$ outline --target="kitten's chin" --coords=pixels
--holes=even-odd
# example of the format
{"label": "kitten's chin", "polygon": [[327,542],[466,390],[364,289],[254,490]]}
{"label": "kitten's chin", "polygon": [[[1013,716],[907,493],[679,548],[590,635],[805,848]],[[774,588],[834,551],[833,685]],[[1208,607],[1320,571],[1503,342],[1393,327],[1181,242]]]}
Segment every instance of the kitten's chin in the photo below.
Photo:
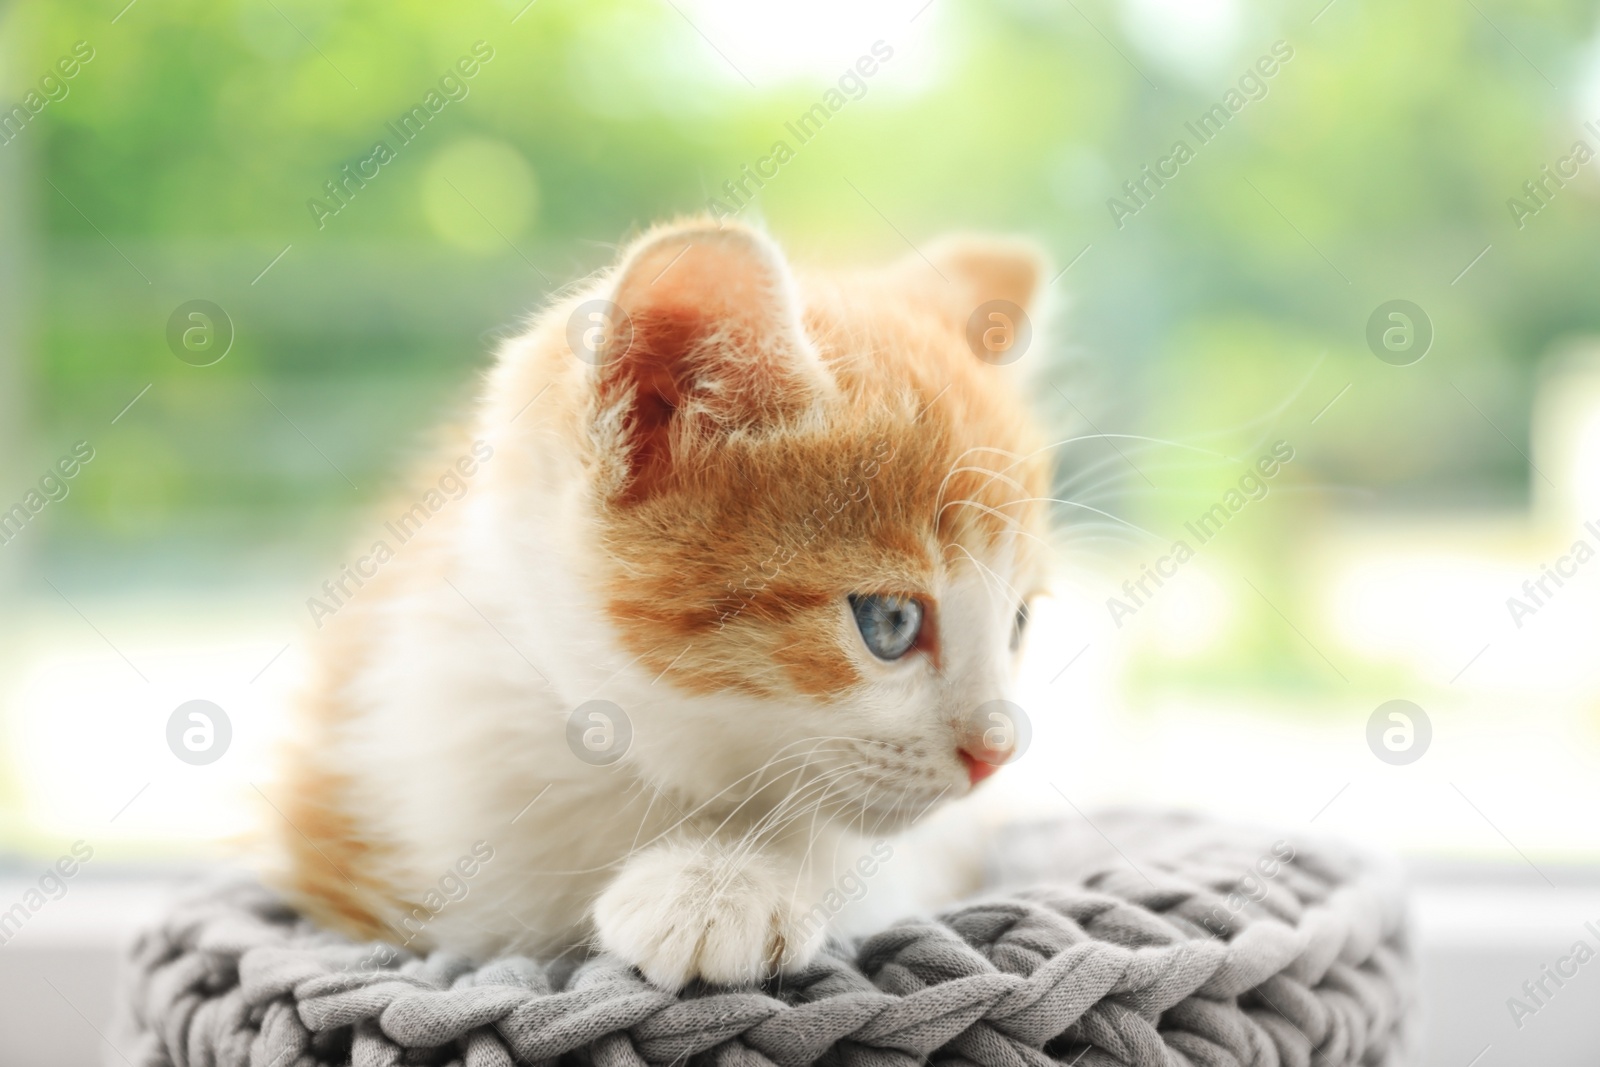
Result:
{"label": "kitten's chin", "polygon": [[870,798],[855,805],[844,818],[860,832],[869,837],[902,832],[911,828],[940,808],[950,799],[949,790],[919,795],[902,795],[891,798]]}

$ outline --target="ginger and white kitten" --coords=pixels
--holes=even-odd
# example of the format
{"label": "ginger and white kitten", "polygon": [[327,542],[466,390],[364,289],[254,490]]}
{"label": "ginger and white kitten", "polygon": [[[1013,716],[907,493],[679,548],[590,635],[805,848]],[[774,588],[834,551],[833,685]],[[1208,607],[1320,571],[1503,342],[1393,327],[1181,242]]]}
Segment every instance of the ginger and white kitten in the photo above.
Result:
{"label": "ginger and white kitten", "polygon": [[[1019,367],[974,354],[968,320],[990,299],[1029,305],[1043,270],[1030,245],[965,238],[871,272],[795,274],[770,238],[746,226],[696,220],[655,229],[633,244],[616,268],[561,301],[501,350],[460,444],[423,475],[430,483],[472,454],[467,492],[422,524],[393,558],[361,567],[368,577],[321,629],[305,727],[280,789],[283,866],[279,885],[319,921],[356,935],[487,956],[512,950],[544,957],[595,945],[623,956],[659,985],[750,982],[804,963],[820,948],[838,882],[867,869],[870,842],[969,792],[1010,754],[1011,740],[984,706],[1007,695],[1029,597],[1041,587],[1047,469],[1018,388]],[[595,320],[598,299],[626,313]]]}

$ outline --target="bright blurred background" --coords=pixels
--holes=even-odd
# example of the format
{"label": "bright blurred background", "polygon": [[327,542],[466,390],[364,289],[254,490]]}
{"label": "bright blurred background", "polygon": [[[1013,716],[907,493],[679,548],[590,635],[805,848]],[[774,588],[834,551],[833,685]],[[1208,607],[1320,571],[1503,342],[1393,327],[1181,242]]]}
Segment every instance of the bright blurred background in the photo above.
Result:
{"label": "bright blurred background", "polygon": [[[279,715],[315,638],[306,607],[439,420],[459,411],[493,346],[553,289],[609,261],[618,242],[654,220],[720,203],[768,226],[799,259],[849,261],[894,257],[951,228],[1028,232],[1056,257],[1054,330],[1032,350],[1040,412],[1058,433],[1060,581],[1031,641],[1023,697],[1036,737],[1001,794],[1017,808],[1073,815],[1061,802],[1175,804],[1263,822],[1316,826],[1407,854],[1419,879],[1419,928],[1455,984],[1428,1063],[1595,1062],[1600,1038],[1577,1039],[1578,994],[1517,1030],[1502,1003],[1600,909],[1600,558],[1600,500],[1600,162],[1600,19],[1593,5],[1567,1],[923,0],[760,5],[724,0],[476,0],[450,5],[343,0],[38,0],[0,4],[0,201],[0,514],[21,503],[29,516],[0,548],[0,845],[21,878],[83,838],[99,872],[159,872],[213,857],[260,812]],[[234,735],[225,757],[201,767],[174,760],[165,736],[172,709],[194,698],[224,707]],[[1294,457],[1203,546],[1185,529],[1280,440]],[[168,319],[193,300],[211,301],[232,325],[224,356],[176,358]],[[1197,553],[1128,614],[1107,605],[1183,538]],[[1382,758],[1368,722],[1391,699],[1414,702],[1412,749]],[[94,457],[34,513],[27,496],[82,441]],[[388,127],[433,92],[441,107],[408,144]],[[742,206],[723,190],[748,166],[771,174]],[[821,101],[829,118],[802,143],[790,126]],[[826,95],[877,44],[875,72]],[[365,164],[339,204],[325,187]],[[1524,587],[1561,570],[1535,602]],[[470,55],[476,73],[440,85]],[[366,166],[381,139],[395,158]],[[764,164],[781,139],[793,158]]]}

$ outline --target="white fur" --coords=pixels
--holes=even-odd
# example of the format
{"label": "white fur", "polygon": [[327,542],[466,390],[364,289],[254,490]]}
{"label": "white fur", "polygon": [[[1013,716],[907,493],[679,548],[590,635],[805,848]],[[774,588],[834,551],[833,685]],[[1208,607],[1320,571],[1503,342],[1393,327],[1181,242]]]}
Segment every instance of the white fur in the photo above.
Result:
{"label": "white fur", "polygon": [[[518,369],[539,347],[531,337],[507,345],[472,433],[496,450],[460,505],[442,514],[390,564],[402,593],[369,614],[374,657],[344,696],[357,713],[317,757],[359,783],[355,814],[397,857],[383,874],[405,899],[421,900],[481,839],[494,850],[458,896],[424,918],[414,944],[446,946],[480,957],[510,950],[550,955],[598,944],[636,963],[651,980],[672,989],[694,979],[745,982],[808,961],[824,935],[807,916],[833,918],[841,880],[863,882],[866,896],[901,908],[929,904],[917,887],[927,876],[903,853],[880,865],[862,860],[873,841],[971,788],[956,748],[973,740],[972,709],[1009,691],[1012,655],[1008,645],[1017,599],[1008,558],[951,557],[938,597],[944,665],[939,673],[921,655],[880,663],[862,646],[841,590],[838,631],[867,680],[851,698],[825,707],[801,700],[780,707],[736,695],[690,696],[624,651],[598,604],[593,581],[602,547],[580,467],[557,424],[563,409],[547,400],[523,408]],[[622,761],[606,768],[584,764],[567,748],[567,718],[580,703],[598,698],[614,701],[632,718],[633,746]]]}

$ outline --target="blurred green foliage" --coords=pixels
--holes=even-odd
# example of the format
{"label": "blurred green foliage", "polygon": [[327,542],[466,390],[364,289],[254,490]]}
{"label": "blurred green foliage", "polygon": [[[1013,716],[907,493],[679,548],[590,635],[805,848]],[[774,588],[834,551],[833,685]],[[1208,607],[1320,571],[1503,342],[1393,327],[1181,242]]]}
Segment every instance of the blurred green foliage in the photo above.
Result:
{"label": "blurred green foliage", "polygon": [[[1364,487],[1377,506],[1518,501],[1526,489],[1527,414],[1537,361],[1561,338],[1597,330],[1595,164],[1518,229],[1505,202],[1586,132],[1583,86],[1596,84],[1593,7],[1574,0],[1242,3],[1226,46],[1181,64],[1129,33],[1129,9],[1117,1],[955,0],[874,6],[875,34],[843,27],[803,77],[743,80],[751,59],[715,45],[714,5],[644,0],[468,0],[454,5],[388,0],[138,0],[34,0],[5,8],[3,100],[16,100],[81,39],[96,50],[69,89],[0,152],[19,156],[13,197],[31,226],[20,306],[27,329],[25,408],[30,444],[6,472],[18,490],[72,440],[93,439],[101,456],[51,522],[43,550],[73,560],[145,560],[150,575],[232,574],[285,544],[325,554],[353,509],[372,499],[437,419],[456,410],[496,336],[558,286],[608,261],[615,243],[655,219],[700,208],[708,193],[755,159],[877,38],[896,54],[763,191],[752,209],[798,252],[839,259],[894,256],[944,229],[989,228],[1035,233],[1070,270],[1052,286],[1064,313],[1044,403],[1065,427],[1087,414],[1101,430],[1180,440],[1245,426],[1224,451],[1270,429],[1296,444],[1305,483]],[[481,40],[494,54],[417,137],[320,229],[306,205]],[[1294,52],[1248,106],[1119,229],[1107,202],[1171,145],[1280,39]],[[1099,505],[1166,532],[1234,475],[1146,444],[1137,453],[1150,487],[1123,472]],[[1428,358],[1408,368],[1383,365],[1365,348],[1365,321],[1375,306],[1400,296],[1423,305],[1438,333]],[[174,359],[163,338],[169,313],[189,298],[212,299],[230,312],[238,337],[226,360],[200,369]],[[1347,383],[1352,388],[1315,426],[1308,420]],[[148,383],[153,388],[113,426],[109,421]],[[1062,453],[1067,474],[1088,450]]]}

